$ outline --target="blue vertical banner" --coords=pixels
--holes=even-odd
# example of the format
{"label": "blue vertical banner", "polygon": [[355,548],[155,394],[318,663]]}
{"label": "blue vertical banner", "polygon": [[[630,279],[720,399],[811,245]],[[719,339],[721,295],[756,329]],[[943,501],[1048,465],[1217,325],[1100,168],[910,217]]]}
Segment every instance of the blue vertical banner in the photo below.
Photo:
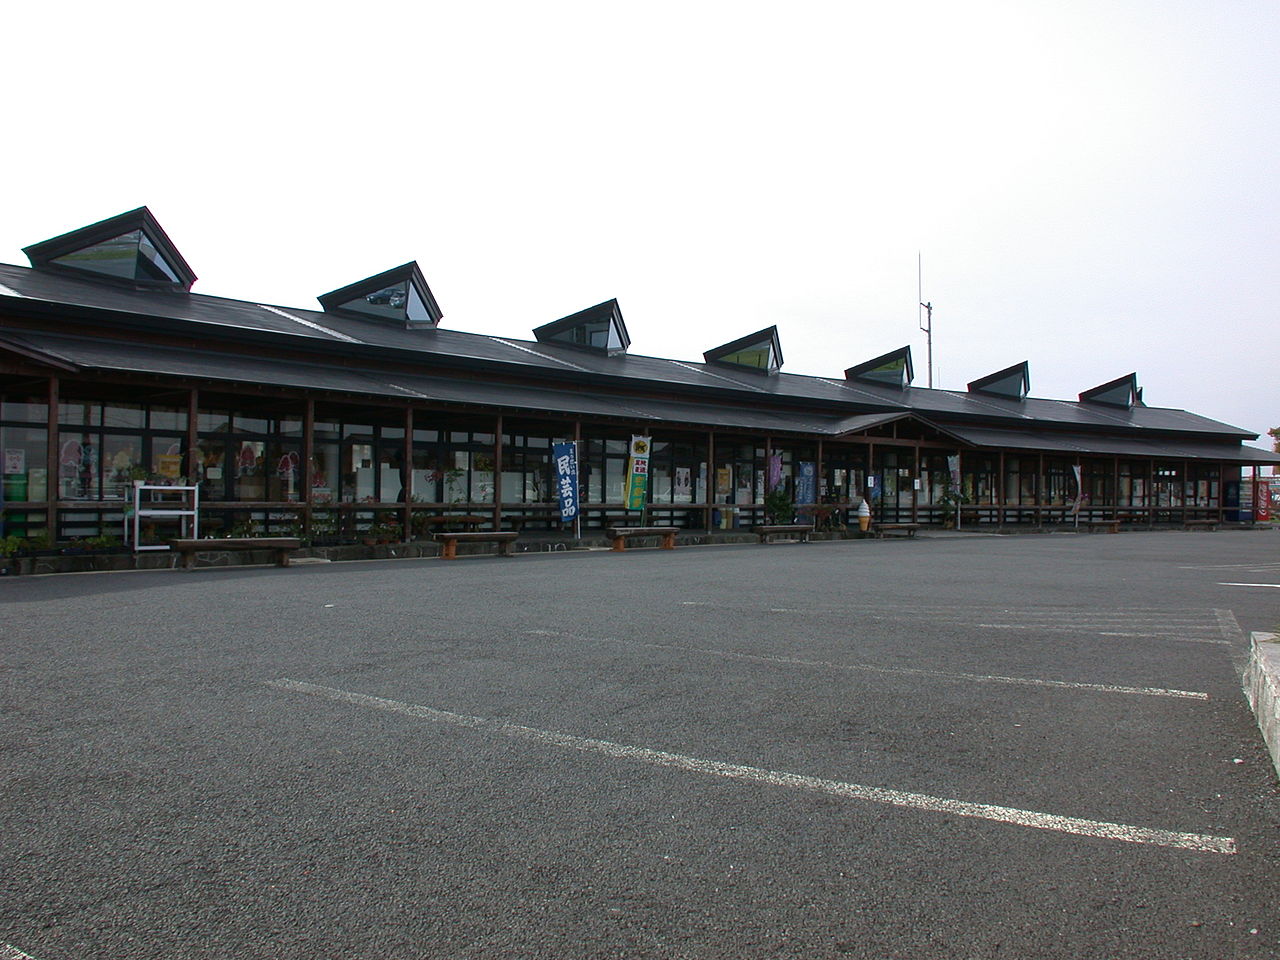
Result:
{"label": "blue vertical banner", "polygon": [[576,442],[553,443],[553,457],[556,473],[556,484],[561,520],[567,522],[577,518],[579,511],[579,492],[577,446]]}
{"label": "blue vertical banner", "polygon": [[816,475],[816,463],[801,461],[798,465],[798,471],[796,479],[795,500],[797,504],[812,504],[817,502]]}

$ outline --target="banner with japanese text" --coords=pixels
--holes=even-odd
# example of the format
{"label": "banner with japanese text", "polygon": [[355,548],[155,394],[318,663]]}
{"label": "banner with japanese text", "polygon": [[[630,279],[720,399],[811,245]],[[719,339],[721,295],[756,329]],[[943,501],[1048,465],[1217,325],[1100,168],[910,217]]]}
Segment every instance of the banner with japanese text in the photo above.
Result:
{"label": "banner with japanese text", "polygon": [[642,510],[646,507],[647,497],[649,455],[651,442],[649,437],[633,435],[630,446],[628,466],[625,505],[627,510]]}
{"label": "banner with japanese text", "polygon": [[566,522],[576,519],[579,511],[579,495],[577,444],[573,442],[553,443],[553,458],[556,475],[556,485],[561,521]]}
{"label": "banner with japanese text", "polygon": [[795,500],[797,504],[811,504],[817,502],[816,476],[816,466],[814,462],[801,461],[798,465],[798,470],[796,479]]}

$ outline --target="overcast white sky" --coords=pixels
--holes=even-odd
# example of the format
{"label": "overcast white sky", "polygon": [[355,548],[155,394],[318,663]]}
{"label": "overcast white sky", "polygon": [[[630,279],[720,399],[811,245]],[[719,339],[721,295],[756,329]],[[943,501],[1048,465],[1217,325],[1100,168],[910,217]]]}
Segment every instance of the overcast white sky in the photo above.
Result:
{"label": "overcast white sky", "polygon": [[21,4],[5,13],[5,215],[0,222],[0,261],[25,264],[21,246],[147,204],[200,277],[195,292],[312,309],[317,295],[416,258],[453,329],[529,339],[533,327],[617,296],[637,353],[697,361],[706,349],[777,323],[788,372],[840,377],[845,367],[910,342],[920,385],[927,383],[925,336],[918,330],[917,253],[923,253],[924,299],[934,302],[934,384],[952,389],[1011,364],[1030,360],[1033,395],[1065,399],[1136,369],[1148,405],[1183,408],[1260,433],[1280,423],[1276,169],[1280,162],[1280,6],[1275,0],[845,3],[449,3]]}

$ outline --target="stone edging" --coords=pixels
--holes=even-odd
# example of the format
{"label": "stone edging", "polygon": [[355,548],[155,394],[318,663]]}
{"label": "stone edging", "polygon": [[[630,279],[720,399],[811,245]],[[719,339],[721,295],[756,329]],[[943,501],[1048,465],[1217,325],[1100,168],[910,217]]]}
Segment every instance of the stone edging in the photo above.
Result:
{"label": "stone edging", "polygon": [[1273,633],[1254,632],[1251,636],[1249,660],[1243,675],[1244,692],[1254,713],[1278,774],[1280,776],[1280,636]]}

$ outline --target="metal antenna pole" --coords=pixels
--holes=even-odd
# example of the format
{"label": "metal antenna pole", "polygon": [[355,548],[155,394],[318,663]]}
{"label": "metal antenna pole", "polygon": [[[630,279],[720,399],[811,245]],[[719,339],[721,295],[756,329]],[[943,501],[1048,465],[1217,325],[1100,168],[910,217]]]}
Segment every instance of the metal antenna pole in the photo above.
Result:
{"label": "metal antenna pole", "polygon": [[920,324],[920,329],[927,333],[927,358],[928,386],[931,390],[933,386],[932,330],[932,307],[931,302],[923,302],[922,297],[922,256],[918,252],[918,298],[921,302],[918,305],[926,310],[927,321]]}

